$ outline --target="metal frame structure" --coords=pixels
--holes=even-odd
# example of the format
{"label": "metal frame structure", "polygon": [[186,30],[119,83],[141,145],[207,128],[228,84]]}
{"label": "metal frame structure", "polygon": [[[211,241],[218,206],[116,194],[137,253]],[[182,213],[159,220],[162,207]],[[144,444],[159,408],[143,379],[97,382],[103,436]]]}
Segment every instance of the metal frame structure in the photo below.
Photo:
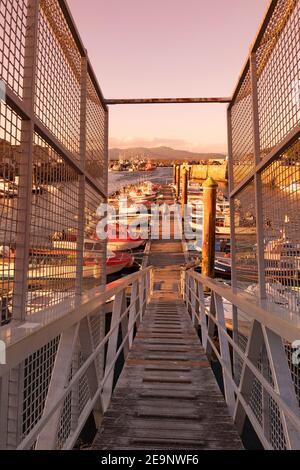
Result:
{"label": "metal frame structure", "polygon": [[[101,246],[98,259],[88,267],[84,266],[85,240],[90,237],[97,223],[96,209],[107,197],[108,135],[108,104],[179,103],[230,103],[227,111],[232,248],[232,288],[189,271],[183,280],[183,294],[193,322],[201,327],[202,341],[209,358],[216,357],[222,365],[225,396],[231,414],[241,432],[247,415],[265,449],[300,449],[300,368],[292,362],[292,342],[300,338],[298,269],[284,251],[287,246],[299,263],[299,167],[300,107],[292,89],[292,83],[299,78],[299,36],[300,0],[272,0],[239,80],[232,98],[218,98],[123,100],[105,100],[65,0],[6,0],[4,8],[0,10],[0,43],[2,54],[0,77],[6,84],[6,103],[1,103],[0,142],[0,166],[3,183],[1,207],[0,246],[5,245],[0,259],[1,315],[0,339],[7,344],[7,364],[0,367],[0,447],[6,449],[72,449],[91,412],[97,426],[110,402],[116,361],[121,354],[127,355],[151,294],[152,270],[148,268],[105,288],[105,242]],[[49,240],[50,233],[64,231],[70,227],[76,236],[53,246]],[[104,336],[105,304],[114,296],[110,333]],[[224,309],[232,309],[232,336],[228,333]],[[239,227],[252,230],[246,246]],[[204,288],[211,289],[210,305],[205,299]],[[13,315],[7,315],[11,292]],[[273,244],[280,245],[281,252],[272,253]],[[256,285],[251,295],[244,290],[252,284]],[[122,334],[122,344],[117,348],[118,332]],[[213,339],[217,333],[218,346]]]}
{"label": "metal frame structure", "polygon": [[[299,324],[293,324],[287,320],[282,320],[285,312],[278,308],[276,314],[267,311],[248,294],[234,292],[231,287],[222,285],[221,283],[191,271],[183,272],[182,287],[184,298],[194,324],[201,329],[202,344],[206,351],[208,357],[217,359],[222,367],[225,397],[230,412],[241,434],[242,434],[246,416],[247,416],[265,449],[300,449],[300,425],[299,384],[293,380],[290,369],[291,363],[291,351],[286,348],[286,344],[298,339],[300,331]],[[230,335],[226,322],[225,309],[229,305],[238,312],[239,320],[246,317],[248,321],[243,333],[247,338],[247,345],[245,349],[238,335]],[[261,367],[263,350],[267,356],[268,373],[267,377]],[[281,440],[269,432],[271,426],[276,429],[278,433],[282,433]],[[208,287],[211,291],[211,302],[205,301],[205,293]],[[259,386],[260,392],[259,398],[255,393]],[[232,349],[234,360],[230,359]],[[238,362],[238,367],[235,367],[234,361]],[[216,343],[216,335],[219,341]]]}
{"label": "metal frame structure", "polygon": [[[0,258],[1,316],[0,333],[7,345],[7,360],[10,367],[1,367],[0,392],[0,447],[13,450],[27,437],[43,416],[47,415],[58,396],[67,386],[69,390],[34,443],[36,448],[60,448],[77,435],[88,402],[96,420],[102,411],[101,399],[97,398],[91,407],[89,402],[98,389],[104,370],[104,351],[99,347],[88,368],[79,375],[80,382],[71,382],[83,363],[103,340],[105,319],[102,302],[75,322],[76,314],[68,323],[68,319],[76,306],[80,310],[85,293],[97,285],[103,289],[106,278],[105,266],[106,244],[102,243],[93,266],[84,267],[84,240],[97,225],[96,209],[107,197],[108,141],[108,110],[86,52],[65,0],[9,0],[2,5],[0,30],[1,56],[0,78],[6,84],[6,102],[1,103],[1,145],[0,167],[3,179],[0,243],[11,252],[7,263]],[[75,242],[67,241],[55,248],[48,242],[52,231],[68,230],[69,224],[76,235]],[[12,293],[12,316],[3,315],[4,308],[9,311],[3,297]],[[21,352],[12,352],[16,343],[22,336]],[[54,319],[59,320],[60,326],[56,331]],[[39,301],[41,291],[45,300]]]}
{"label": "metal frame structure", "polygon": [[[201,327],[202,341],[209,357],[214,356],[222,366],[225,395],[229,410],[241,433],[247,416],[265,449],[300,449],[300,365],[292,362],[293,342],[299,340],[299,263],[300,164],[299,149],[300,127],[300,96],[295,96],[294,87],[300,76],[299,56],[300,48],[299,34],[300,4],[299,0],[272,0],[244,67],[227,112],[228,125],[229,182],[231,217],[232,287],[226,287],[192,272],[187,272],[183,284],[184,296],[193,320]],[[232,336],[228,332],[224,312],[231,315]],[[211,304],[204,300],[205,287],[211,289]],[[217,335],[219,346],[213,341]]]}

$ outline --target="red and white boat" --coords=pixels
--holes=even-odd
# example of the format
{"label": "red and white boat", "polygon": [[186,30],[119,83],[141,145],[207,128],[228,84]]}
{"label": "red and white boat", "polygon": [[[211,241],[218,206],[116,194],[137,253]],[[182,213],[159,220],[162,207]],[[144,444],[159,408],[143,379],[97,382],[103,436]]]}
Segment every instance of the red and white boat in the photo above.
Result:
{"label": "red and white boat", "polygon": [[131,250],[137,248],[141,246],[145,243],[145,239],[141,237],[138,231],[135,234],[131,229],[130,234],[126,225],[122,226],[117,224],[113,224],[108,226],[107,231],[108,250],[113,252],[118,251],[124,251]]}
{"label": "red and white boat", "polygon": [[126,252],[117,252],[119,253],[111,252],[109,251],[107,255],[106,264],[106,271],[108,275],[116,273],[124,269],[124,268],[128,268],[132,266],[134,261],[134,258],[130,253]]}

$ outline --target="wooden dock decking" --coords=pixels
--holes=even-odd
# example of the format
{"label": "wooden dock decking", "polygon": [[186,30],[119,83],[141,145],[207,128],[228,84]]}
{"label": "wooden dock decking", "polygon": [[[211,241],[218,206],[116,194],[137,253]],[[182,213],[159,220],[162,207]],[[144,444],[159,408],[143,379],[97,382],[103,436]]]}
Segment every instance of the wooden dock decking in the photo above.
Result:
{"label": "wooden dock decking", "polygon": [[181,242],[158,240],[151,243],[149,265],[155,266],[154,277],[154,293],[127,359],[110,404],[94,442],[93,449],[100,450],[131,450],[135,449],[152,450],[174,450],[243,449],[242,444],[228,411],[225,402],[180,294],[180,268],[185,261]]}

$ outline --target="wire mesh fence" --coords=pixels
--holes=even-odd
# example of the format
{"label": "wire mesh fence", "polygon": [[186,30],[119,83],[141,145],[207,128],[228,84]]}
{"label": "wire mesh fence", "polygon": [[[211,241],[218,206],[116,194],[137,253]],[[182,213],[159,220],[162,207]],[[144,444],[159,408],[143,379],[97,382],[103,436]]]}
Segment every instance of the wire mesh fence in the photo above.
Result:
{"label": "wire mesh fence", "polygon": [[[234,230],[236,241],[236,251],[232,261],[236,265],[238,287],[243,287],[240,275],[243,271],[243,282],[249,286],[249,291],[259,295],[254,277],[259,278],[262,285],[261,293],[266,292],[266,298],[271,303],[283,306],[296,313],[299,309],[299,229],[298,225],[300,193],[299,154],[300,92],[299,56],[300,44],[299,35],[300,5],[298,0],[279,0],[272,3],[269,14],[255,42],[251,52],[255,65],[254,71],[250,58],[247,62],[230,106],[230,114],[232,133],[232,154],[229,163],[233,177],[232,183],[235,212]],[[248,235],[242,241],[241,226],[248,230]],[[253,230],[252,235],[249,233],[251,225]]]}
{"label": "wire mesh fence", "polygon": [[[253,296],[254,301],[266,306],[269,312],[297,325],[299,320],[300,290],[300,248],[299,244],[300,186],[299,140],[300,136],[300,64],[299,60],[300,46],[299,28],[300,20],[300,0],[277,0],[270,3],[270,8],[254,43],[229,107],[230,131],[232,149],[229,159],[232,205],[235,209],[232,227],[235,243],[233,249],[232,263],[235,273],[234,286]],[[254,382],[248,403],[263,434],[264,445],[277,449],[291,448],[292,444],[287,437],[288,425],[281,408],[257,377]],[[294,350],[291,343],[285,342],[286,358],[282,360],[282,368],[288,362],[287,382],[292,379],[299,404],[299,365],[292,360]],[[276,367],[272,368],[266,359],[266,353],[263,349],[257,368],[277,393],[280,385],[273,380]],[[235,380],[239,381],[242,371],[242,359],[237,357],[236,375]],[[238,309],[237,334],[241,339],[240,313]],[[243,350],[247,351],[249,334],[244,332],[245,344]]]}
{"label": "wire mesh fence", "polygon": [[[96,213],[98,205],[105,200],[107,179],[107,109],[81,40],[65,2],[58,0],[0,0],[0,77],[6,88],[6,102],[0,100],[0,313],[0,329],[5,333],[5,326],[15,319],[22,320],[25,325],[36,327],[42,321],[48,322],[63,316],[92,288],[102,286],[106,280],[106,244],[97,240],[96,229],[99,218]],[[1,397],[6,397],[9,408],[3,409],[5,400],[1,400],[0,411],[1,429],[5,430],[0,443],[5,448],[15,448],[24,440],[43,417],[53,371],[62,349],[61,336],[49,339],[46,334],[45,344],[36,348],[33,340],[30,354],[25,355],[17,366],[11,369],[5,380],[1,381]],[[65,399],[57,426],[56,447],[62,448],[75,430],[82,412],[91,395],[85,375]],[[91,353],[104,337],[102,310],[98,309],[92,316],[90,332]],[[83,362],[80,341],[74,339],[68,354],[73,358],[69,374],[70,380]],[[103,355],[99,354],[99,381],[102,376]]]}

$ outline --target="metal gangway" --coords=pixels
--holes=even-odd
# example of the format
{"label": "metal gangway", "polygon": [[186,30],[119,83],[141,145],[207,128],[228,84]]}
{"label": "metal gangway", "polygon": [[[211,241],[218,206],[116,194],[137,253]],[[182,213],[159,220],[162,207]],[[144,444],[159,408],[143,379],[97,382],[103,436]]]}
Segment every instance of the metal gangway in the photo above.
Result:
{"label": "metal gangway", "polygon": [[[138,272],[106,286],[106,244],[99,240],[96,257],[88,264],[84,264],[84,245],[101,219],[97,208],[107,197],[108,137],[109,106],[133,102],[137,100],[105,100],[65,0],[0,0],[0,78],[2,82],[0,136],[0,449],[70,449],[76,447],[82,431],[92,416],[97,433],[93,448],[113,445],[109,425],[114,429],[110,414],[125,382],[134,389],[133,367],[141,367],[144,387],[139,383],[135,392],[144,400],[144,415],[153,400],[164,401],[163,394],[186,395],[186,418],[201,401],[200,376],[209,375],[209,382],[234,448],[241,448],[240,436],[248,420],[265,449],[300,449],[299,289],[300,257],[299,231],[300,177],[299,141],[300,131],[299,0],[272,0],[248,56],[232,97],[222,98],[171,99],[164,102],[210,103],[214,106],[227,104],[229,183],[232,261],[232,279],[230,287],[187,269],[178,269],[185,264],[179,261],[172,281],[150,251],[150,265]],[[207,447],[228,448],[224,435],[210,434],[207,440],[202,437],[199,423],[186,419],[180,436],[174,429],[169,439],[144,432],[142,436],[130,435],[131,441],[123,441],[124,447],[180,447],[186,444],[188,448]],[[167,365],[161,358],[153,365],[153,356],[167,356],[166,352],[148,352],[157,347],[157,338],[166,335],[166,329],[178,335],[177,353],[171,345],[173,339],[165,337],[159,346],[178,357],[166,387],[167,375],[158,372]],[[211,358],[218,361],[222,371],[224,399],[216,387],[210,367]],[[127,360],[118,383],[117,365],[122,357]],[[107,308],[112,310],[112,320],[107,328]],[[176,247],[178,259],[182,256],[182,248]],[[160,100],[140,100],[152,104]],[[175,287],[175,298],[169,293]],[[197,430],[191,438],[193,425]]]}

